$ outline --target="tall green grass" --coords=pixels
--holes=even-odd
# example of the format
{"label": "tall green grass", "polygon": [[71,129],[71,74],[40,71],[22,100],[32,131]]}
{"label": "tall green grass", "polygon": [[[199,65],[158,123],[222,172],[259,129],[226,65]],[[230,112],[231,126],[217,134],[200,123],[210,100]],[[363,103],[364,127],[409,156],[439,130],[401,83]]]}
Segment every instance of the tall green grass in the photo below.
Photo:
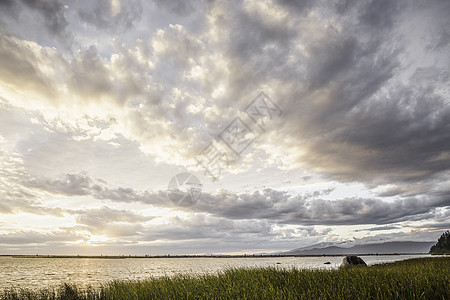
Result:
{"label": "tall green grass", "polygon": [[432,258],[420,258],[362,268],[354,268],[339,270],[308,270],[272,268],[230,269],[215,275],[192,276],[186,275],[180,275],[172,277],[154,278],[141,281],[113,281],[97,289],[83,289],[69,284],[65,284],[56,289],[45,289],[38,291],[19,289],[9,289],[0,293],[0,299],[163,299],[450,299],[449,287],[450,257],[434,257]]}

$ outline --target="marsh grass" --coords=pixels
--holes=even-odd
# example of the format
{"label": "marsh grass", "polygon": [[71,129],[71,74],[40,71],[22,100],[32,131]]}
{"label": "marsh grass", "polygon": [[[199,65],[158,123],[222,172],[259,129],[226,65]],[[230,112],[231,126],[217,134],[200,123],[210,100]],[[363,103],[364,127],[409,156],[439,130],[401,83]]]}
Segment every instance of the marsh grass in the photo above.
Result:
{"label": "marsh grass", "polygon": [[248,269],[240,268],[230,269],[215,275],[203,275],[199,276],[181,275],[170,277],[155,278],[139,281],[111,281],[98,289],[88,288],[82,288],[68,284],[64,284],[55,289],[44,289],[36,291],[24,289],[8,289],[0,293],[0,299],[28,299],[32,300],[41,299],[450,299],[449,285],[450,257],[434,257],[432,258],[420,258],[373,266],[366,268],[354,268],[339,270],[310,270],[271,268],[254,268]]}

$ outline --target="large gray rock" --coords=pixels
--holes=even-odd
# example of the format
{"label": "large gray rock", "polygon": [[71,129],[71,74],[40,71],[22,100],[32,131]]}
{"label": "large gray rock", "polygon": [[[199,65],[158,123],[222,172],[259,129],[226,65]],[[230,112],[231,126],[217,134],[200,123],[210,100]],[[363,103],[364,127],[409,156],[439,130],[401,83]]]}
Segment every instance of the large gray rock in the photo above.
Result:
{"label": "large gray rock", "polygon": [[340,268],[346,268],[356,266],[366,267],[367,265],[364,261],[364,260],[357,256],[353,256],[353,255],[351,256],[346,256],[343,260],[341,265]]}

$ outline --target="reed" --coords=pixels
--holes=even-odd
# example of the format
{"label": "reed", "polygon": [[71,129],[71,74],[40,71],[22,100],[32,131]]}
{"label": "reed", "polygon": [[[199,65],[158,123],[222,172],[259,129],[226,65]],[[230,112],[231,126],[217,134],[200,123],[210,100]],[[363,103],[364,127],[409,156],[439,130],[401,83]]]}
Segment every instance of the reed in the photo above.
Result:
{"label": "reed", "polygon": [[356,268],[333,270],[314,270],[270,268],[241,268],[229,269],[216,275],[203,275],[199,276],[185,275],[179,275],[171,277],[153,278],[140,281],[112,281],[97,289],[80,287],[69,284],[64,284],[54,289],[44,289],[36,291],[24,289],[10,289],[0,292],[0,299],[154,299],[450,299],[450,257],[433,257],[431,258],[419,258],[391,263],[376,265],[365,268]]}

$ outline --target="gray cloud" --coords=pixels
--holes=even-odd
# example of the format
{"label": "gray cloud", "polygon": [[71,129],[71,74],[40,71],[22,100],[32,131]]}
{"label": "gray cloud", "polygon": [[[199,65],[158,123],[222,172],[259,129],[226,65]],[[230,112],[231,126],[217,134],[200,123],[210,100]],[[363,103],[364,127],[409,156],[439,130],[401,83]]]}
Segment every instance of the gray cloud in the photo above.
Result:
{"label": "gray cloud", "polygon": [[370,232],[377,231],[383,231],[399,229],[402,228],[398,226],[394,226],[386,225],[388,226],[383,226],[373,227],[365,229],[355,230],[356,232],[361,231],[372,231]]}
{"label": "gray cloud", "polygon": [[[387,224],[410,220],[424,220],[436,217],[436,209],[450,206],[447,190],[443,189],[426,191],[427,196],[422,195],[414,197],[410,196],[392,200],[385,200],[378,198],[362,198],[358,197],[335,200],[324,200],[322,196],[330,194],[330,190],[324,190],[302,195],[291,195],[287,192],[268,189],[250,194],[237,194],[227,191],[221,191],[215,194],[209,194],[203,193],[200,201],[193,206],[184,209],[189,211],[210,213],[217,216],[236,220],[251,219],[270,220],[282,224],[319,225]],[[93,183],[91,179],[85,175],[67,174],[65,178],[51,181],[46,179],[38,180],[34,179],[25,183],[27,186],[65,195],[90,195],[98,199],[127,203],[136,202],[165,207],[173,207],[165,192],[138,192],[131,188],[119,188],[113,189]]]}
{"label": "gray cloud", "polygon": [[[228,51],[226,57],[230,74],[226,82],[227,93],[222,98],[233,99],[237,106],[246,99],[245,95],[259,86],[271,82],[284,87],[275,92],[275,97],[286,112],[283,116],[284,126],[273,143],[287,145],[295,154],[307,150],[306,154],[298,158],[299,164],[345,181],[383,182],[420,180],[437,175],[448,169],[450,159],[445,159],[449,143],[449,106],[443,95],[436,91],[444,89],[448,78],[448,70],[443,66],[437,66],[428,72],[435,75],[435,79],[416,78],[412,76],[406,82],[398,79],[406,65],[404,53],[412,53],[413,45],[408,42],[408,33],[401,30],[403,24],[410,21],[402,12],[397,4],[386,1],[368,1],[360,4],[348,2],[340,5],[349,8],[345,13],[339,14],[318,5],[314,7],[302,2],[302,6],[336,18],[334,22],[328,22],[324,25],[313,17],[300,14],[291,9],[285,22],[279,23],[260,13],[246,12],[241,8],[225,7],[231,11],[221,16],[214,24],[218,31],[223,30],[223,39],[218,43]],[[431,21],[433,30],[440,29],[446,21],[442,18]],[[441,5],[440,9],[450,10],[449,6]],[[442,33],[436,39],[440,40],[446,36]],[[218,105],[228,105],[230,101],[224,101]],[[418,7],[410,6],[411,11],[417,11]],[[300,44],[305,51],[297,51]],[[428,45],[420,44],[423,49]],[[417,68],[416,73],[423,71]]]}
{"label": "gray cloud", "polygon": [[66,7],[60,0],[31,0],[9,1],[2,0],[0,3],[1,10],[0,11],[2,29],[8,30],[22,38],[36,38],[37,34],[40,40],[55,45],[62,46],[63,50],[69,49],[73,41],[73,37],[69,29],[69,22],[66,17]]}
{"label": "gray cloud", "polygon": [[121,31],[130,29],[134,24],[140,20],[142,12],[142,3],[139,1],[128,1],[122,4],[118,1],[118,7],[113,7],[112,1],[106,0],[102,0],[89,3],[88,7],[81,7],[78,12],[78,14],[81,20],[99,29],[109,31]]}
{"label": "gray cloud", "polygon": [[306,0],[293,1],[289,0],[279,0],[275,2],[277,2],[282,5],[295,12],[295,14],[300,14],[300,15],[305,13],[314,6],[314,1]]}
{"label": "gray cloud", "polygon": [[23,199],[23,195],[19,193],[7,193],[6,195],[0,194],[3,198],[0,204],[0,213],[4,214],[8,214],[27,213],[44,216],[46,215],[58,217],[63,217],[65,210],[60,208],[55,208],[47,207],[45,203],[37,200],[31,201],[27,199]]}
{"label": "gray cloud", "polygon": [[133,212],[125,210],[118,210],[104,206],[98,209],[81,210],[72,213],[78,214],[76,219],[77,223],[85,225],[84,229],[96,234],[102,234],[113,237],[130,236],[136,235],[143,231],[145,227],[142,223],[152,220],[155,217],[149,217],[137,214]]}
{"label": "gray cloud", "polygon": [[[0,214],[16,214],[22,212],[40,215],[48,215],[58,217],[63,217],[64,210],[57,207],[48,207],[44,201],[34,192],[18,182],[20,177],[26,177],[27,172],[23,168],[18,154],[4,149],[0,148]],[[3,138],[0,134],[0,145]]]}
{"label": "gray cloud", "polygon": [[65,16],[64,9],[64,5],[58,0],[49,0],[45,1],[37,0],[22,0],[28,7],[37,11],[42,15],[45,26],[51,34],[58,36],[63,37],[67,35],[66,29],[68,25],[68,22]]}
{"label": "gray cloud", "polygon": [[86,195],[91,192],[92,182],[91,178],[84,174],[75,175],[73,174],[67,174],[61,179],[51,180],[42,179],[38,180],[33,178],[29,180],[25,183],[28,187],[41,189],[49,192],[54,193],[65,195]]}
{"label": "gray cloud", "polygon": [[99,98],[105,95],[112,94],[114,90],[114,83],[111,77],[107,75],[110,73],[105,65],[105,61],[99,56],[96,46],[91,46],[86,50],[81,52],[71,61],[69,70],[69,83],[73,89],[79,92],[82,97],[90,97],[94,96]]}
{"label": "gray cloud", "polygon": [[11,6],[15,3],[14,2],[13,0],[1,0],[0,3],[0,5],[8,7],[6,6]]}
{"label": "gray cloud", "polygon": [[0,244],[5,245],[32,245],[59,242],[66,242],[75,241],[79,240],[83,238],[82,236],[70,231],[61,230],[59,231],[54,231],[45,233],[32,231],[21,231],[13,232],[5,234],[0,234]]}
{"label": "gray cloud", "polygon": [[[448,169],[447,149],[449,149],[449,105],[443,95],[437,92],[446,85],[448,73],[442,65],[427,71],[435,75],[435,80],[412,77],[406,84],[396,78],[400,72],[401,54],[409,46],[402,41],[361,32],[350,29],[338,31],[331,30],[317,43],[312,42],[306,46],[310,48],[311,57],[304,62],[307,66],[306,89],[293,89],[277,97],[284,100],[284,116],[286,136],[294,139],[293,148],[308,149],[306,154],[298,159],[299,163],[342,180],[374,182],[416,181],[435,176]],[[401,22],[403,17],[395,14],[396,10],[392,9],[387,14]],[[384,30],[397,34],[394,26],[384,24]],[[357,24],[342,22],[343,27],[352,26],[359,28]],[[436,20],[435,27],[439,27],[441,22]],[[417,68],[416,74],[423,71]],[[287,72],[293,67],[287,66]],[[297,90],[298,96],[292,94]],[[283,142],[284,136],[279,141]]]}
{"label": "gray cloud", "polygon": [[[13,17],[17,18],[18,12],[16,1],[12,0],[0,0],[0,5],[1,11],[5,13],[5,15],[13,16]],[[4,22],[0,21],[0,25],[1,24]]]}
{"label": "gray cloud", "polygon": [[214,239],[224,241],[233,241],[243,240],[247,237],[257,237],[261,238],[271,236],[271,226],[267,221],[253,220],[229,220],[224,218],[208,216],[203,214],[196,214],[183,218],[175,217],[168,220],[169,221],[164,228],[156,230],[149,228],[143,238],[148,241],[161,240],[195,240]]}
{"label": "gray cloud", "polygon": [[[35,53],[28,47],[24,45],[18,40],[0,30],[0,67],[2,71],[0,75],[0,81],[5,84],[9,85],[22,86],[23,89],[31,89],[43,95],[48,98],[53,98],[54,94],[54,87],[50,79],[46,76],[35,62],[38,60]],[[42,53],[45,58],[50,58],[46,53]]]}
{"label": "gray cloud", "polygon": [[115,188],[106,187],[103,180],[94,180],[86,174],[66,174],[60,177],[62,178],[54,179],[29,177],[21,179],[21,183],[27,187],[56,194],[71,196],[88,195],[101,200],[108,200],[127,203],[136,202],[153,205],[161,205],[169,201],[166,193],[162,191],[156,192],[140,192],[128,187],[126,188],[121,187]]}
{"label": "gray cloud", "polygon": [[386,0],[378,1],[371,0],[367,2],[364,9],[361,12],[359,16],[361,23],[365,25],[368,29],[373,30],[379,30],[384,28],[393,26],[395,19],[395,15],[398,15],[400,7],[400,3]]}
{"label": "gray cloud", "polygon": [[168,11],[177,14],[175,15],[184,16],[189,15],[189,14],[194,12],[194,4],[190,1],[185,1],[181,2],[174,0],[166,0],[168,1],[160,0],[155,0],[154,2],[156,3],[158,7],[168,10]]}
{"label": "gray cloud", "polygon": [[226,192],[212,196],[206,194],[195,209],[234,219],[268,219],[284,224],[321,225],[345,225],[368,224],[386,224],[410,220],[431,219],[436,216],[435,208],[450,206],[450,200],[446,197],[437,197],[429,199],[411,198],[388,201],[380,199],[348,198],[337,200],[324,200],[319,197],[313,198],[298,196],[290,196],[284,192],[267,189],[260,193],[238,195]]}
{"label": "gray cloud", "polygon": [[[72,100],[71,105],[82,105],[88,102],[101,103],[101,98],[108,98],[120,105],[143,93],[146,85],[143,81],[144,75],[139,75],[148,69],[136,63],[136,58],[131,54],[125,51],[121,53],[120,58],[116,63],[119,72],[112,76],[111,69],[111,61],[100,56],[96,47],[92,45],[85,50],[79,50],[74,56],[69,59],[64,58],[50,48],[46,48],[34,43],[28,43],[0,30],[0,66],[3,71],[0,77],[2,83],[9,86],[20,86],[24,91],[42,96],[44,102],[60,105],[66,102],[60,98],[67,97],[61,93],[63,87],[73,91],[72,96],[77,100]],[[51,61],[52,67],[50,73],[48,67]],[[145,50],[141,47],[138,51]]]}

